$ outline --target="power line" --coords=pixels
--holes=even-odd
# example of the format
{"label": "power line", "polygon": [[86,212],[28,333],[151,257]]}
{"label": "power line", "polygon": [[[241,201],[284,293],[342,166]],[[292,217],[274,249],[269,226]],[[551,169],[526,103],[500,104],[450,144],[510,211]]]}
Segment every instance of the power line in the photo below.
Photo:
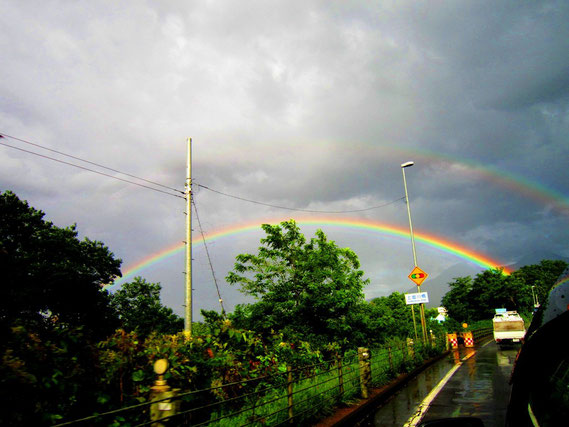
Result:
{"label": "power line", "polygon": [[[8,138],[22,142],[26,144],[30,145],[64,156],[87,163],[107,170],[137,179],[151,184],[171,190],[185,195],[184,191],[171,187],[143,178],[118,170],[75,156],[34,143],[26,140],[2,133],[0,133],[0,137]],[[35,154],[37,153],[29,152]]]}
{"label": "power line", "polygon": [[405,196],[399,198],[381,205],[373,206],[372,207],[354,210],[333,211],[319,210],[311,210],[298,208],[294,208],[270,204],[241,197],[222,192],[200,184],[194,184],[199,187],[224,196],[247,202],[264,206],[287,210],[294,211],[299,211],[313,213],[341,214],[347,213],[351,213],[362,212],[376,209],[384,207],[390,205],[399,201],[405,199]]}
{"label": "power line", "polygon": [[206,242],[205,237],[201,223],[198,213],[197,207],[193,198],[192,197],[191,201],[195,211],[197,220],[201,235],[202,235],[203,242],[212,274],[221,307],[222,314],[225,318],[225,311],[222,298],[220,292],[214,269]]}
{"label": "power line", "polygon": [[145,185],[111,175],[75,164],[51,157],[17,147],[1,142],[0,141],[0,145],[31,154],[47,159],[84,170],[98,174],[104,176],[127,183],[165,194],[175,197],[185,199],[185,197]]}
{"label": "power line", "polygon": [[[75,164],[10,145],[0,141],[1,145],[37,156],[81,169],[124,182],[172,196],[185,199],[185,192],[175,188],[171,187],[115,169],[75,156],[56,150],[19,138],[4,133],[0,133],[0,138],[8,138],[22,142],[52,152],[102,168],[107,170],[127,176],[182,194],[182,196],[134,182]],[[222,192],[201,184],[195,184],[199,187],[221,195],[250,203],[284,210],[314,213],[341,214],[362,212],[382,208],[404,199],[404,196],[381,205],[361,209],[337,211],[317,210],[313,210],[276,205],[245,198],[238,196]]]}

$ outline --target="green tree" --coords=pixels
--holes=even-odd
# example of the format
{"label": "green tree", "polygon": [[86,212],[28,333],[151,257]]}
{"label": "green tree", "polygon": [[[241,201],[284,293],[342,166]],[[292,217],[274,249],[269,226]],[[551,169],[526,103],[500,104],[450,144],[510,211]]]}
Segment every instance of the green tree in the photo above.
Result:
{"label": "green tree", "polygon": [[442,305],[447,308],[449,316],[457,321],[470,323],[481,320],[492,318],[495,312],[495,308],[506,308],[510,310],[519,310],[524,306],[519,297],[520,291],[518,281],[513,277],[503,274],[502,269],[489,269],[479,273],[473,280],[470,276],[458,278],[453,282],[449,283],[451,290],[442,298]]}
{"label": "green tree", "polygon": [[535,286],[534,290],[540,301],[544,301],[547,294],[558,277],[566,267],[567,263],[563,261],[542,260],[540,264],[521,267],[510,275],[504,275],[501,269],[491,269],[481,272],[473,279],[469,277],[456,278],[454,282],[449,283],[451,290],[443,297],[442,305],[447,308],[450,317],[460,322],[466,321],[470,322],[483,320],[492,318],[496,308],[504,308],[517,311],[521,314],[529,315],[533,309],[532,287]]}
{"label": "green tree", "polygon": [[225,278],[231,285],[240,285],[240,291],[257,298],[259,302],[246,306],[241,306],[232,318],[237,325],[268,334],[273,330],[283,333],[286,339],[301,339],[320,344],[334,341],[346,343],[353,331],[349,318],[352,310],[364,300],[362,289],[368,282],[363,276],[357,255],[349,248],[341,249],[320,230],[316,231],[316,236],[308,242],[293,219],[277,225],[262,224],[266,237],[262,239],[257,255],[243,254],[237,256],[234,270]]}
{"label": "green tree", "polygon": [[482,320],[486,319],[490,319],[494,316],[496,308],[505,308],[509,310],[513,310],[520,311],[523,307],[522,303],[519,299],[519,287],[516,282],[511,276],[505,275],[501,269],[488,269],[478,274],[473,281],[468,300],[469,304],[468,312],[470,315],[468,319],[470,322]]}
{"label": "green tree", "polygon": [[151,283],[140,277],[135,277],[133,282],[126,283],[112,295],[111,305],[112,304],[119,316],[123,329],[128,332],[135,331],[139,337],[146,337],[153,332],[171,334],[175,334],[184,329],[184,320],[173,312],[171,308],[164,306],[161,302],[160,297],[161,287],[160,283]]}
{"label": "green tree", "polygon": [[120,261],[100,242],[87,239],[79,240],[76,227],[59,228],[44,219],[44,213],[31,207],[10,191],[0,194],[0,260],[2,295],[0,299],[0,399],[8,409],[0,414],[0,425],[53,425],[64,415],[73,418],[83,414],[81,404],[87,401],[96,401],[96,370],[94,342],[111,334],[118,325],[118,319],[110,304],[109,294],[101,287],[120,275]]}
{"label": "green tree", "polygon": [[108,293],[102,290],[102,286],[120,275],[120,261],[100,242],[87,239],[79,240],[76,225],[60,229],[44,219],[44,213],[29,206],[27,202],[19,199],[14,193],[7,191],[0,195],[0,266],[2,273],[2,288],[3,296],[0,300],[0,324],[5,334],[14,322],[37,326],[54,324],[86,327],[85,331],[103,336],[115,329],[116,320],[109,303]]}
{"label": "green tree", "polygon": [[[388,296],[380,297],[372,299],[369,303],[369,310],[368,333],[374,343],[380,344],[391,338],[397,337],[404,338],[413,336],[413,324],[410,306],[406,305],[404,295],[398,292],[394,292]],[[420,328],[419,310],[415,310],[416,319]]]}
{"label": "green tree", "polygon": [[470,301],[470,292],[472,288],[472,278],[469,276],[456,278],[455,277],[454,282],[449,283],[450,289],[442,299],[442,304],[447,310],[449,317],[458,321],[463,322],[469,320],[474,307],[472,305]]}
{"label": "green tree", "polygon": [[517,279],[522,287],[520,298],[523,298],[525,303],[523,311],[530,313],[533,309],[533,295],[534,293],[540,303],[544,303],[547,299],[548,294],[551,288],[561,274],[568,265],[567,262],[560,260],[542,260],[539,264],[524,266],[512,273],[512,276]]}

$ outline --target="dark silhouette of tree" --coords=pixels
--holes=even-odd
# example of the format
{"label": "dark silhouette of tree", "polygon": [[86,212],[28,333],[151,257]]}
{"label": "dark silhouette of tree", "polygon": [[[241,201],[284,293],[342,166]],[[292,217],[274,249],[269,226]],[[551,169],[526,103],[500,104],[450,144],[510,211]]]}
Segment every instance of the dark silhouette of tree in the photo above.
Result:
{"label": "dark silhouette of tree", "polygon": [[120,261],[100,242],[87,239],[79,240],[76,225],[60,228],[45,220],[44,213],[29,206],[27,202],[19,199],[14,193],[8,191],[0,195],[0,266],[2,273],[1,283],[3,296],[0,300],[0,324],[4,332],[15,322],[31,326],[61,325],[80,326],[89,332],[101,337],[115,329],[117,320],[109,303],[109,295],[101,287],[120,275]]}
{"label": "dark silhouette of tree", "polygon": [[119,316],[121,323],[123,329],[128,332],[134,331],[141,337],[147,337],[151,332],[175,334],[183,330],[184,324],[184,319],[177,315],[168,307],[163,306],[160,299],[161,285],[158,283],[151,283],[140,277],[136,277],[133,282],[123,284],[121,288],[112,295],[111,303]]}

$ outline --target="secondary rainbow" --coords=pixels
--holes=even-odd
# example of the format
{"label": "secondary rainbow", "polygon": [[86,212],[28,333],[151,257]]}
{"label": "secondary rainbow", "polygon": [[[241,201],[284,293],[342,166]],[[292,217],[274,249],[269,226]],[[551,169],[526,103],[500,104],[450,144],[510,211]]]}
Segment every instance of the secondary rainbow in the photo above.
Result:
{"label": "secondary rainbow", "polygon": [[[415,147],[411,149],[397,148],[393,146],[388,148],[371,146],[360,141],[350,141],[347,145],[337,144],[332,144],[322,141],[310,141],[310,144],[301,146],[303,150],[311,149],[315,152],[328,151],[334,151],[339,156],[349,156],[354,152],[359,156],[363,155],[367,158],[381,157],[382,161],[387,157],[391,158],[393,170],[398,169],[401,162],[407,160],[413,160],[418,163],[434,166],[438,163],[444,163],[444,170],[462,175],[472,175],[479,179],[485,180],[520,195],[530,198],[553,208],[564,215],[569,215],[569,196],[552,188],[548,188],[537,181],[529,179],[525,176],[488,164],[460,157],[446,153]],[[287,155],[292,148],[289,142],[281,145],[283,152],[274,152],[275,148],[271,144],[271,155],[279,158]],[[240,155],[238,151],[230,153],[226,151],[226,155],[232,158]],[[255,150],[266,150],[266,146],[258,146]],[[457,170],[451,171],[457,165]],[[348,146],[350,151],[345,151]]]}
{"label": "secondary rainbow", "polygon": [[[294,219],[301,226],[315,226],[322,228],[328,226],[354,230],[361,230],[386,236],[409,239],[409,229],[395,225],[361,219],[309,218]],[[426,245],[457,257],[486,269],[493,268],[504,268],[504,273],[509,274],[509,270],[498,261],[465,246],[433,234],[418,231],[414,235],[416,242]],[[180,242],[163,249],[146,257],[133,265],[129,266],[124,272],[123,277],[116,280],[106,287],[117,285],[127,281],[144,270],[184,250],[186,243]],[[208,242],[260,229],[262,223],[278,224],[287,218],[280,218],[230,226],[216,230],[208,235],[205,240]],[[197,247],[204,242],[201,238],[194,240],[192,246]]]}

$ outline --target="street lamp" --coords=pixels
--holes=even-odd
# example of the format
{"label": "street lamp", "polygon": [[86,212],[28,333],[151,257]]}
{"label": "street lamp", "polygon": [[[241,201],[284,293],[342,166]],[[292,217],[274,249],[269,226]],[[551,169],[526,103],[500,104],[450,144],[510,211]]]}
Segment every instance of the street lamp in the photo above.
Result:
{"label": "street lamp", "polygon": [[[418,268],[415,246],[414,236],[411,217],[410,206],[408,195],[406,180],[405,172],[405,168],[410,167],[414,165],[414,161],[409,161],[401,164],[405,193],[405,197],[407,208],[409,223],[411,240],[414,266]],[[426,325],[424,310],[424,304],[421,302],[420,307],[421,321],[423,337],[424,343],[427,340]],[[422,288],[418,284],[418,292],[420,293]]]}
{"label": "street lamp", "polygon": [[417,267],[417,262],[415,246],[413,230],[410,209],[410,205],[408,195],[406,180],[405,172],[405,168],[410,167],[414,165],[414,161],[409,161],[402,164],[401,165],[402,172],[405,192],[405,197],[407,208],[409,222],[412,247],[413,258],[414,262],[414,266]]}
{"label": "street lamp", "polygon": [[532,293],[533,299],[534,307],[536,310],[539,306],[539,303],[537,295],[534,292],[535,285],[533,285],[534,286],[531,286]]}

